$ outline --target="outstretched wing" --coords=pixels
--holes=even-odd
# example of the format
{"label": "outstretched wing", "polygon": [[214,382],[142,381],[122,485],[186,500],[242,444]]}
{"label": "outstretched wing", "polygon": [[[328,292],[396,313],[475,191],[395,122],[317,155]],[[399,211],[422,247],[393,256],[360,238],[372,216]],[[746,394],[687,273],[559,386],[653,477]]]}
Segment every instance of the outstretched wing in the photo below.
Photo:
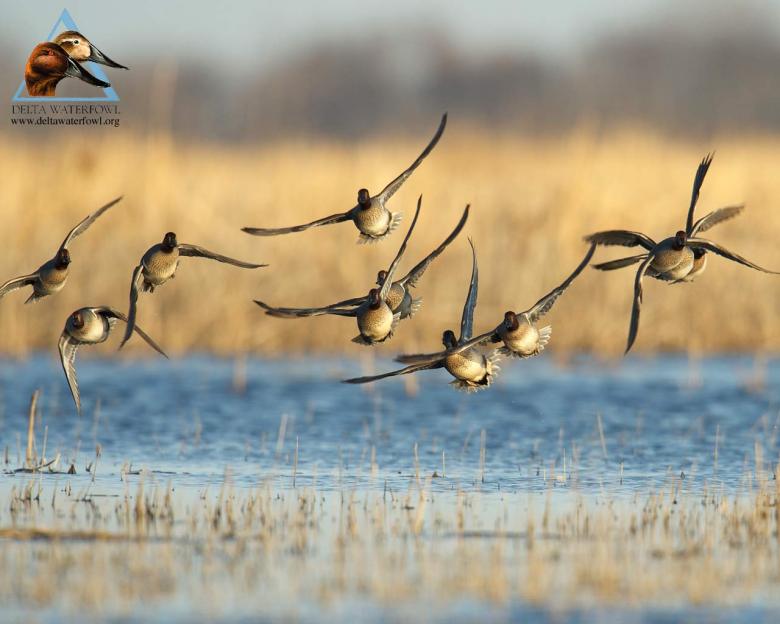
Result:
{"label": "outstretched wing", "polygon": [[654,257],[651,253],[643,262],[640,266],[635,277],[634,297],[628,337],[625,353],[627,354],[633,345],[637,335],[640,316],[640,311],[642,300],[642,281],[644,276]]}
{"label": "outstretched wing", "polygon": [[395,361],[406,364],[422,364],[445,359],[450,356],[460,353],[470,348],[484,344],[490,341],[495,342],[500,342],[496,329],[494,329],[472,338],[453,348],[436,353],[424,354],[405,354],[395,357]]}
{"label": "outstretched wing", "polygon": [[591,245],[581,262],[569,276],[561,284],[539,300],[535,305],[526,312],[530,321],[534,322],[546,314],[553,306],[558,297],[562,294],[589,263],[594,253],[596,247],[596,243],[591,243]]}
{"label": "outstretched wing", "polygon": [[240,261],[205,249],[197,245],[183,244],[179,244],[178,247],[180,256],[205,258],[215,260],[219,262],[230,264],[241,268],[254,269],[269,266],[266,264],[256,264]]}
{"label": "outstretched wing", "polygon": [[392,197],[415,170],[432,151],[441,137],[445,128],[447,121],[447,112],[442,117],[436,132],[429,143],[418,157],[412,164],[412,165],[386,186],[377,196],[382,204]]}
{"label": "outstretched wing", "polygon": [[735,217],[741,213],[744,209],[745,205],[737,205],[723,208],[713,211],[696,221],[693,225],[690,236],[694,237],[701,232],[707,231],[714,226],[722,222]]}
{"label": "outstretched wing", "polygon": [[258,300],[254,300],[256,304],[266,311],[267,314],[276,318],[283,318],[287,319],[300,318],[323,315],[335,315],[353,317],[357,316],[358,305],[351,309],[347,309],[339,307],[340,304],[336,304],[319,308],[276,308]]}
{"label": "outstretched wing", "polygon": [[1,285],[0,286],[0,298],[11,292],[26,286],[34,284],[38,278],[38,273],[36,272],[29,275],[17,277],[10,280]]}
{"label": "outstretched wing", "polygon": [[638,232],[623,230],[610,230],[593,233],[585,237],[585,241],[601,245],[617,245],[630,247],[641,246],[650,251],[657,245],[650,237]]}
{"label": "outstretched wing", "polygon": [[94,222],[98,218],[105,212],[119,202],[124,196],[119,196],[87,216],[70,231],[60,246],[60,250],[66,248],[70,242],[78,236],[84,233]]}
{"label": "outstretched wing", "polygon": [[647,257],[647,254],[638,254],[640,255],[631,256],[602,263],[592,265],[592,268],[604,271],[608,271],[623,268],[634,264],[643,260]]}
{"label": "outstretched wing", "polygon": [[477,303],[478,289],[478,269],[475,248],[472,240],[469,237],[469,243],[472,250],[472,273],[468,293],[466,298],[462,315],[460,336],[458,340],[459,345],[471,338],[473,333],[473,315]]}
{"label": "outstretched wing", "polygon": [[459,234],[463,228],[469,216],[470,205],[467,205],[464,210],[463,215],[454,229],[446,239],[433,251],[420,262],[412,268],[410,272],[398,282],[405,287],[410,286],[416,286],[417,282],[430,265],[446,248]]}
{"label": "outstretched wing", "polygon": [[696,238],[688,238],[687,245],[693,249],[703,249],[753,269],[770,274],[780,274],[780,272],[766,269],[727,249],[709,240]]}
{"label": "outstretched wing", "polygon": [[120,344],[119,349],[121,349],[130,338],[135,327],[135,322],[137,309],[138,291],[143,279],[142,273],[143,265],[139,264],[134,270],[131,280],[131,284],[129,298],[129,306],[126,324],[126,328],[124,336]]}
{"label": "outstretched wing", "polygon": [[61,362],[71,393],[79,415],[81,414],[81,409],[80,394],[76,375],[75,364],[75,359],[80,343],[72,339],[65,330],[60,337],[58,345]]}
{"label": "outstretched wing", "polygon": [[359,377],[342,380],[342,383],[357,384],[369,383],[386,378],[413,373],[424,370],[440,368],[444,365],[441,361],[427,364],[408,366],[404,368],[379,375]]}
{"label": "outstretched wing", "polygon": [[713,157],[712,153],[706,155],[698,166],[694,181],[691,200],[687,217],[686,226],[686,234],[690,237],[693,233],[693,229],[694,225],[693,220],[695,208],[699,197],[701,187],[710,165]]}
{"label": "outstretched wing", "polygon": [[415,214],[409,229],[396,255],[386,273],[384,281],[380,286],[380,297],[383,302],[386,299],[389,293],[393,280],[393,276],[396,271],[397,267],[405,252],[408,241],[416,225],[421,207],[422,195],[419,195]]}
{"label": "outstretched wing", "polygon": [[[91,308],[94,312],[110,319],[117,319],[129,324],[128,319],[124,314],[110,307],[104,306]],[[167,355],[155,341],[138,326],[134,325],[133,330],[151,347],[160,354],[167,359],[169,359]]]}
{"label": "outstretched wing", "polygon": [[310,228],[343,222],[351,219],[351,211],[349,212],[336,214],[304,224],[295,226],[280,228],[265,228],[243,227],[242,231],[255,236],[273,236],[303,231]]}

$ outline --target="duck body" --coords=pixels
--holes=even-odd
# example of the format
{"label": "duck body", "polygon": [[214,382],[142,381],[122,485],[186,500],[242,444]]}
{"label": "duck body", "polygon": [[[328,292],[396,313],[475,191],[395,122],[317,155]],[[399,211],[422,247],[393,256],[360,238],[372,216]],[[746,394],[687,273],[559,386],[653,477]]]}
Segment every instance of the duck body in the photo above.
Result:
{"label": "duck body", "polygon": [[529,320],[526,315],[517,315],[518,323],[516,328],[510,330],[503,322],[496,330],[496,336],[506,345],[499,350],[503,355],[524,358],[536,356],[543,351],[550,338],[552,331],[550,325],[538,330]]}
{"label": "duck body", "polygon": [[380,197],[372,197],[365,205],[357,204],[352,211],[352,219],[360,234],[359,243],[370,243],[377,242],[385,238],[398,227],[401,220],[401,213],[391,213],[385,206]]}
{"label": "duck body", "polygon": [[54,294],[62,290],[66,283],[69,273],[69,269],[68,265],[62,265],[54,258],[43,264],[38,270],[38,278],[33,285],[33,294],[29,300],[33,300],[50,295]]}
{"label": "duck body", "polygon": [[694,251],[679,242],[678,237],[670,237],[660,242],[653,250],[653,256],[648,273],[653,277],[667,281],[683,280],[691,271],[694,267]]}
{"label": "duck body", "polygon": [[80,310],[82,325],[77,325],[73,316],[68,317],[65,327],[65,331],[71,338],[79,343],[86,344],[96,344],[101,343],[107,340],[115,320],[100,314],[89,308],[83,308]]}
{"label": "duck body", "polygon": [[177,246],[170,247],[163,243],[159,243],[149,248],[142,258],[141,262],[143,279],[143,287],[144,291],[154,292],[154,288],[163,284],[174,277],[177,270],[180,258],[179,250]]}
{"label": "duck body", "polygon": [[705,252],[698,250],[694,250],[694,260],[692,268],[685,276],[678,281],[687,283],[691,282],[703,273],[706,268],[707,262],[707,255]]}
{"label": "duck body", "polygon": [[444,360],[444,368],[456,379],[450,384],[458,389],[469,393],[478,391],[491,385],[494,376],[498,369],[495,355],[487,356],[475,349],[468,349],[461,352],[447,356]]}
{"label": "duck body", "polygon": [[360,334],[352,341],[365,345],[370,345],[384,341],[391,337],[399,318],[399,314],[395,313],[386,302],[381,301],[378,306],[373,306],[369,304],[363,304],[357,313],[357,323]]}

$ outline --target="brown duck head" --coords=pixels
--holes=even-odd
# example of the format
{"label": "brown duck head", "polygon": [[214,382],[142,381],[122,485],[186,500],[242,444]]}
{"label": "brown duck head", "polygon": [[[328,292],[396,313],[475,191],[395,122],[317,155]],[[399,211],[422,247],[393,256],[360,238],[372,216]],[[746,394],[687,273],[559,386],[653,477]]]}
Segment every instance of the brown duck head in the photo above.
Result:
{"label": "brown duck head", "polygon": [[377,274],[376,285],[380,285],[384,284],[384,282],[387,276],[387,271],[385,270],[380,270]]}
{"label": "brown duck head", "polygon": [[74,327],[80,329],[84,327],[84,319],[83,314],[81,310],[76,310],[71,316],[71,322]]}
{"label": "brown duck head", "polygon": [[382,302],[380,296],[380,290],[375,288],[369,291],[368,296],[368,303],[370,308],[374,310],[379,309]]}
{"label": "brown duck head", "polygon": [[512,311],[507,311],[504,315],[504,319],[503,323],[506,330],[509,331],[513,331],[517,330],[519,326],[519,322],[516,314]]}
{"label": "brown duck head", "polygon": [[687,241],[687,237],[686,232],[682,231],[678,231],[675,236],[674,249],[678,250],[682,250],[685,246]]}
{"label": "brown duck head", "polygon": [[167,232],[164,237],[161,246],[164,251],[168,253],[172,252],[178,245],[176,234],[173,232]]}
{"label": "brown duck head", "polygon": [[57,269],[64,269],[68,267],[71,262],[71,258],[68,250],[64,248],[59,250],[55,258],[55,265]]}
{"label": "brown duck head", "polygon": [[457,346],[457,339],[453,331],[448,329],[448,330],[444,331],[442,337],[442,342],[446,349],[450,349]]}
{"label": "brown duck head", "polygon": [[48,42],[39,44],[34,48],[28,59],[25,69],[25,80],[29,95],[35,97],[55,97],[56,86],[65,77],[75,77],[89,84],[102,87],[109,87],[110,84],[99,79],[94,76],[68,56],[61,46],[55,43]]}
{"label": "brown duck head", "polygon": [[368,190],[363,188],[358,191],[358,204],[363,210],[370,208],[371,204],[371,198],[370,194]]}

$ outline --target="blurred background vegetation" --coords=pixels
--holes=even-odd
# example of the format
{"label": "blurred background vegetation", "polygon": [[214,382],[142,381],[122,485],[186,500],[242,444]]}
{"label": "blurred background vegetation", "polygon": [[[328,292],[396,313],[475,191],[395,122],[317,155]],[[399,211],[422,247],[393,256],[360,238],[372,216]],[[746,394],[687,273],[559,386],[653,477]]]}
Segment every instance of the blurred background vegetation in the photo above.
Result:
{"label": "blurred background vegetation", "polygon": [[[424,193],[423,211],[404,266],[410,266],[445,236],[468,201],[475,207],[467,231],[477,242],[482,277],[477,329],[495,325],[505,309],[527,307],[569,273],[585,250],[580,236],[597,229],[626,227],[660,239],[683,224],[696,164],[708,150],[718,151],[700,200],[700,214],[728,204],[747,202],[746,214],[709,232],[713,239],[765,266],[780,268],[777,169],[780,123],[780,28],[777,7],[767,3],[619,3],[597,0],[588,9],[503,2],[480,9],[400,2],[394,20],[377,7],[340,0],[329,9],[264,7],[238,2],[217,15],[187,11],[188,4],[176,1],[155,12],[152,2],[110,11],[96,2],[77,2],[68,8],[86,35],[131,71],[108,70],[121,99],[121,129],[3,127],[0,135],[2,213],[0,281],[32,270],[53,254],[67,230],[83,215],[119,193],[126,199],[73,245],[73,273],[68,287],[56,297],[27,308],[18,292],[0,301],[0,353],[15,354],[53,347],[66,315],[75,307],[107,303],[124,309],[131,271],[146,248],[172,228],[182,240],[272,266],[252,273],[187,259],[176,280],[140,302],[139,323],[172,351],[366,353],[348,340],[356,331],[351,319],[276,320],[263,316],[250,299],[282,305],[321,305],[363,293],[394,254],[402,236],[369,248],[354,246],[355,230],[347,224],[267,240],[241,234],[240,226],[285,226],[350,208],[361,185],[376,191],[407,165],[427,142],[443,110],[451,121],[439,146],[390,205],[410,217],[417,194]],[[780,348],[779,280],[715,259],[694,285],[648,287],[637,350],[741,351]],[[554,309],[552,350],[562,355],[583,350],[613,356],[623,351],[634,273],[628,269],[607,275],[588,270]],[[422,312],[377,352],[436,347],[441,330],[457,323],[470,272],[464,236],[432,267],[417,291],[425,299]],[[16,27],[0,43],[1,92],[10,105],[26,56],[62,8],[45,5],[8,7]],[[92,94],[89,87],[66,80],[58,94]],[[615,251],[601,250],[596,258],[616,257]]]}

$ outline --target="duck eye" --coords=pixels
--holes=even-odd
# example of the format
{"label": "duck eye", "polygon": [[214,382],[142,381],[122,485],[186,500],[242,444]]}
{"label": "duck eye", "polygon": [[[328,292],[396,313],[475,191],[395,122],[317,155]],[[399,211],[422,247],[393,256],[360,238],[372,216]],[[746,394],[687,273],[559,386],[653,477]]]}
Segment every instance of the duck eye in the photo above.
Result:
{"label": "duck eye", "polygon": [[77,39],[73,41],[74,45],[79,45],[80,41]]}

